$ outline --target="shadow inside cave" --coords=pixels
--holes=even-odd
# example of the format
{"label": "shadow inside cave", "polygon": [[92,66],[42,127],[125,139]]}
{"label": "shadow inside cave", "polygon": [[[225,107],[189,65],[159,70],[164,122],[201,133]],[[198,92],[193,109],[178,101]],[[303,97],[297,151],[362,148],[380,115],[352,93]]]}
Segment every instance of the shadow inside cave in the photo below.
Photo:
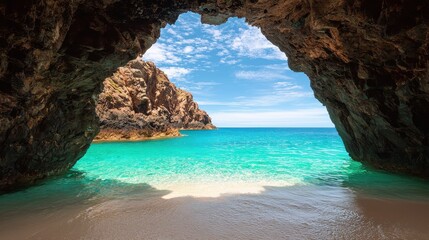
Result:
{"label": "shadow inside cave", "polygon": [[[0,239],[7,239],[143,239],[303,239],[380,239],[384,237],[404,239],[424,239],[429,236],[429,229],[424,227],[429,219],[429,202],[406,201],[399,199],[363,196],[353,187],[347,188],[331,185],[298,185],[286,187],[273,187],[267,186],[258,194],[226,194],[216,198],[198,197],[180,197],[169,199],[161,198],[170,192],[156,189],[147,184],[129,184],[118,181],[87,179],[82,172],[71,171],[62,178],[49,180],[33,188],[1,196],[0,201]],[[20,213],[12,216],[12,211]]]}
{"label": "shadow inside cave", "polygon": [[144,183],[136,184],[127,183],[116,180],[108,179],[94,179],[86,177],[84,172],[73,170],[69,170],[66,174],[38,182],[37,185],[16,191],[0,195],[0,223],[15,215],[26,214],[30,212],[35,213],[60,210],[68,206],[75,206],[79,205],[86,206],[111,199],[119,199],[125,197],[129,198],[138,194],[144,193],[143,197],[163,196],[170,192],[158,190],[149,185]]}

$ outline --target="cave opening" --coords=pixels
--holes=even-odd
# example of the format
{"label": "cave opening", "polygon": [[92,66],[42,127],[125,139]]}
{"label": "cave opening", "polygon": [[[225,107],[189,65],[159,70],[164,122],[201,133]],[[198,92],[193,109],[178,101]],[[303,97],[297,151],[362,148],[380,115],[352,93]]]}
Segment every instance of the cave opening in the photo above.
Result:
{"label": "cave opening", "polygon": [[157,67],[163,71],[176,86],[190,92],[199,106],[211,116],[214,124],[219,127],[333,127],[326,110],[319,101],[315,100],[308,77],[303,73],[294,72],[288,68],[288,57],[274,45],[266,39],[259,28],[248,25],[243,18],[231,17],[224,23],[217,25],[202,24],[198,13],[187,12],[180,15],[177,21],[164,27],[157,42],[143,55],[142,60],[154,62]]}

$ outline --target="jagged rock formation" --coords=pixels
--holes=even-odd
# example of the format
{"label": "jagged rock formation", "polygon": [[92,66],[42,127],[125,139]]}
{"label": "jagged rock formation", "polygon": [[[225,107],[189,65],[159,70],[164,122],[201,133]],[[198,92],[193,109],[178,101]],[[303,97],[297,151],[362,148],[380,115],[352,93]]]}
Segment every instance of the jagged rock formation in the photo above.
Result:
{"label": "jagged rock formation", "polygon": [[99,96],[98,104],[96,110],[101,122],[100,133],[96,136],[95,140],[139,140],[153,137],[180,136],[178,129],[214,129],[210,118],[206,112],[200,109],[190,93],[180,89],[170,82],[166,75],[151,62],[145,62],[141,60],[132,60],[125,66],[120,68],[110,77],[105,80],[103,92]]}
{"label": "jagged rock formation", "polygon": [[426,0],[277,0],[179,0],[175,1],[159,0],[138,1],[134,0],[48,0],[32,1],[0,1],[0,188],[31,182],[36,179],[63,172],[72,166],[85,152],[98,130],[98,121],[95,113],[96,97],[100,92],[103,80],[119,67],[149,48],[159,36],[159,29],[167,23],[174,23],[179,14],[190,10],[201,14],[204,22],[220,24],[230,16],[245,17],[249,24],[260,27],[266,37],[288,55],[290,67],[294,70],[305,72],[310,78],[316,97],[326,105],[332,119],[353,159],[393,171],[401,171],[418,175],[429,176],[429,83],[429,5]]}

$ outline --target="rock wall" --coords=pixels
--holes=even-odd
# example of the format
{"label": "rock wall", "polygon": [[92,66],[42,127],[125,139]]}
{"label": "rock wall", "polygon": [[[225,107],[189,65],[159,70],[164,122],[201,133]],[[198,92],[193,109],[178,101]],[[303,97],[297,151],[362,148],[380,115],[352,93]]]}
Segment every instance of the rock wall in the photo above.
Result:
{"label": "rock wall", "polygon": [[155,137],[180,136],[178,129],[214,129],[215,127],[207,113],[199,108],[197,103],[193,101],[193,97],[190,93],[180,89],[170,82],[166,75],[151,62],[145,62],[141,60],[132,60],[125,66],[120,68],[110,77],[105,80],[103,91],[99,96],[96,112],[100,119],[100,131],[94,140],[138,140]]}
{"label": "rock wall", "polygon": [[159,36],[160,28],[167,23],[174,23],[179,14],[189,10],[200,13],[204,22],[220,24],[230,16],[245,17],[249,24],[260,27],[266,37],[288,55],[290,67],[294,70],[305,72],[310,78],[316,97],[325,105],[352,158],[385,169],[429,176],[429,110],[429,32],[429,5],[426,0],[219,0],[144,0],[43,0],[37,1],[0,1],[0,188],[16,187],[53,174],[62,173],[73,165],[85,152],[98,130],[98,121],[95,113],[96,97],[100,92],[103,80],[121,66],[149,48]]}

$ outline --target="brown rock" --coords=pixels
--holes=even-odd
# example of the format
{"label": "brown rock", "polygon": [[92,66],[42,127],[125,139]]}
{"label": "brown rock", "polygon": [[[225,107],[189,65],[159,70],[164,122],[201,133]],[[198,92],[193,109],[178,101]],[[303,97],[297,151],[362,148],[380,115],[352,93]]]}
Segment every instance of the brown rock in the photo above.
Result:
{"label": "brown rock", "polygon": [[141,60],[132,60],[126,66],[118,68],[118,71],[104,81],[104,88],[102,93],[100,94],[96,111],[100,119],[100,132],[95,139],[104,141],[109,140],[140,140],[149,138],[175,136],[180,136],[178,129],[211,129],[215,128],[210,118],[207,113],[199,109],[197,103],[194,102],[191,94],[178,88],[170,82],[166,75],[151,62],[145,62]]}
{"label": "brown rock", "polygon": [[[174,23],[180,13],[191,10],[202,14],[205,22],[219,24],[228,16],[246,17],[248,24],[260,27],[266,37],[288,55],[290,67],[295,70],[305,72],[309,77],[316,96],[326,107],[352,158],[385,169],[429,176],[429,30],[429,5],[426,0],[357,0],[353,1],[333,0],[281,0],[277,1],[259,0],[197,0],[144,0],[100,0],[48,0],[32,1],[0,1],[0,188],[12,187],[67,170],[82,156],[98,131],[98,121],[95,113],[96,97],[100,92],[103,80],[121,66],[149,48],[159,36],[159,29],[167,23]],[[147,107],[143,102],[142,111]]]}

